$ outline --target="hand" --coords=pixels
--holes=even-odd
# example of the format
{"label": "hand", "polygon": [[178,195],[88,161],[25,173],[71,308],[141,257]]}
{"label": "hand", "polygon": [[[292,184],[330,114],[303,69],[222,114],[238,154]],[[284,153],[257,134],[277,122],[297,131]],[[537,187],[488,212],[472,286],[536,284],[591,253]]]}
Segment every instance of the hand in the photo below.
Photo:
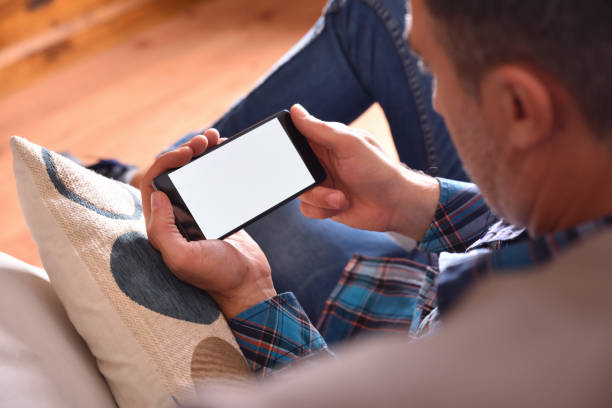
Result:
{"label": "hand", "polygon": [[328,177],[325,182],[300,196],[302,213],[306,216],[320,219],[329,218],[355,228],[380,231],[395,231],[418,240],[423,238],[431,223],[439,200],[439,184],[436,179],[408,169],[388,157],[373,137],[366,132],[337,123],[323,122],[311,116],[299,104],[291,108],[292,119],[300,132],[304,134],[309,141],[313,150],[327,171]]}
{"label": "hand", "polygon": [[145,174],[140,184],[148,237],[152,245],[160,251],[167,266],[179,278],[207,291],[214,299],[225,316],[229,319],[260,302],[276,295],[271,278],[270,266],[265,256],[255,241],[244,231],[240,231],[223,240],[206,240],[189,242],[183,237],[176,226],[172,207],[168,198],[163,192],[154,190],[152,182],[155,177],[167,170],[185,165],[195,156],[202,154],[208,148],[220,143],[219,133],[212,128],[202,136],[197,136],[177,149],[160,156]]}

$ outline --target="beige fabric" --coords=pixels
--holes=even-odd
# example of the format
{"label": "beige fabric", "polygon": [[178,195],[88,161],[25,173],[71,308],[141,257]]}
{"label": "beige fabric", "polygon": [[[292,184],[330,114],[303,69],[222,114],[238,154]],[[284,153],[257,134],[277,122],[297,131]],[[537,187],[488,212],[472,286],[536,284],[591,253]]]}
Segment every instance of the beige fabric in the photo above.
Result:
{"label": "beige fabric", "polygon": [[242,391],[224,390],[211,391],[198,407],[289,407],[296,408],[319,407],[441,407],[477,408],[530,407],[539,408],[612,407],[612,295],[612,233],[607,233],[588,242],[544,269],[530,273],[492,279],[481,286],[444,322],[444,327],[435,334],[411,343],[401,337],[372,340],[339,353],[339,361],[293,371],[289,376],[276,378],[260,388]]}
{"label": "beige fabric", "polygon": [[46,278],[45,272],[15,259],[4,253],[0,254],[0,407],[51,407],[55,408],[74,407],[96,407],[105,408],[115,406],[114,400],[106,383],[97,368],[95,360],[70,322],[62,306]]}
{"label": "beige fabric", "polygon": [[[195,381],[220,378],[238,380],[249,376],[248,369],[236,370],[235,360],[243,358],[227,324],[213,304],[216,318],[208,324],[196,323],[160,313],[138,302],[119,286],[113,267],[122,265],[124,260],[113,258],[113,252],[125,237],[146,235],[143,217],[138,211],[140,192],[125,185],[102,177],[21,138],[13,137],[11,141],[14,157],[14,166],[20,201],[47,272],[74,325],[90,347],[120,406],[163,406],[195,395]],[[206,375],[193,376],[191,366],[195,351],[202,341],[211,337],[221,339],[229,345],[225,356],[217,356]],[[144,262],[150,260],[141,258],[125,264],[133,268],[145,267]],[[125,258],[133,255],[129,252],[121,252]],[[151,257],[157,256],[153,250]]]}

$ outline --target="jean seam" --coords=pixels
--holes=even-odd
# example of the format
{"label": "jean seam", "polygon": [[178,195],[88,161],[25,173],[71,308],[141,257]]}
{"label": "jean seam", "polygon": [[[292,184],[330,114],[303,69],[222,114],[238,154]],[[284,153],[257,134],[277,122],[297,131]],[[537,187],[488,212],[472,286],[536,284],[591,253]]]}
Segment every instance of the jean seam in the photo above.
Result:
{"label": "jean seam", "polygon": [[414,98],[417,109],[417,114],[423,135],[427,158],[429,166],[427,173],[433,176],[437,175],[440,167],[435,140],[431,123],[428,113],[427,105],[422,87],[419,83],[416,64],[409,54],[402,31],[394,20],[392,15],[382,3],[378,0],[360,0],[374,10],[384,24],[391,38],[403,64],[405,73]]}

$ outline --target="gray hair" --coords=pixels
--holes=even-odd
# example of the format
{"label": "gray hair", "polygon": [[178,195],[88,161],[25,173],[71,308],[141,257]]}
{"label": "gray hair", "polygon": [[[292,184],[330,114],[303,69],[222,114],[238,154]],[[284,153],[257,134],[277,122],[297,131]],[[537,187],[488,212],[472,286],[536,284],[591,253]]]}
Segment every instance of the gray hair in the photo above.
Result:
{"label": "gray hair", "polygon": [[459,75],[473,91],[477,89],[482,75],[488,70],[503,63],[518,62],[545,72],[557,79],[575,99],[594,132],[602,137],[612,138],[612,71],[612,0],[425,0],[426,7],[437,23],[435,29],[440,40],[449,54]]}

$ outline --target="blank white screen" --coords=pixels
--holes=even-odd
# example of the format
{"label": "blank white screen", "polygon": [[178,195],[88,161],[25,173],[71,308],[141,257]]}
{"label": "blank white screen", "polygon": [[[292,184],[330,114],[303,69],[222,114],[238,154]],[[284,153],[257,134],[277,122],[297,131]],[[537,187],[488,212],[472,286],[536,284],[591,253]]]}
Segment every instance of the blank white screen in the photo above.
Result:
{"label": "blank white screen", "polygon": [[217,239],[274,206],[314,183],[314,179],[287,135],[278,119],[273,119],[193,162],[173,172],[169,176],[193,217],[207,239]]}

